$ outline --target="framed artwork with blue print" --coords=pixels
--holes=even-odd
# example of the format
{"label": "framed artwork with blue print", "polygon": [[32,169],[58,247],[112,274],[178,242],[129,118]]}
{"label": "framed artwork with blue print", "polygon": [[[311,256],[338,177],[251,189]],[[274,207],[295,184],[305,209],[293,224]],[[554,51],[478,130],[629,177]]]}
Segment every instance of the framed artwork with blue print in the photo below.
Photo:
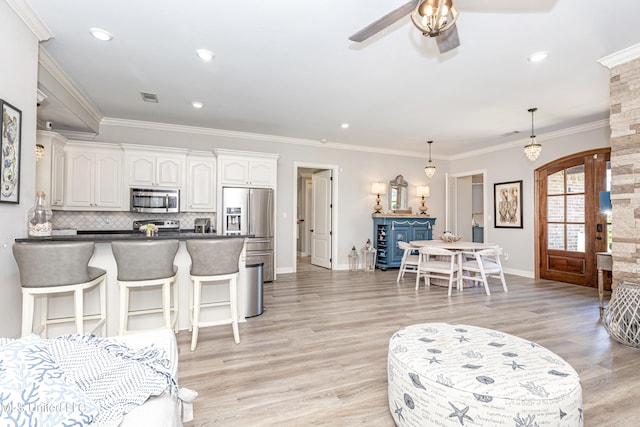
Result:
{"label": "framed artwork with blue print", "polygon": [[0,202],[19,204],[20,176],[21,127],[21,111],[14,107],[10,104],[0,99],[0,106],[2,114],[2,119],[0,123],[1,148],[0,155]]}

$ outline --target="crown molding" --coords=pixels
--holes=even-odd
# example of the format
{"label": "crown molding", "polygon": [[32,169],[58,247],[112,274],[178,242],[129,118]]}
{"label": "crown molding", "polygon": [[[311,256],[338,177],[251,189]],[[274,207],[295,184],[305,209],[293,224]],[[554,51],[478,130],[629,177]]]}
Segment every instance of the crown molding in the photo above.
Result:
{"label": "crown molding", "polygon": [[617,66],[627,63],[636,59],[640,58],[640,44],[637,44],[626,48],[597,60],[597,62],[610,69]]}
{"label": "crown molding", "polygon": [[[356,145],[327,142],[262,134],[189,126],[104,117],[101,121],[101,125],[151,130],[167,131],[225,137],[239,139],[245,139],[286,144],[309,146],[314,146],[320,148],[329,148],[342,150],[412,157],[421,157],[427,158],[426,153],[423,157],[414,152],[401,150],[394,150]],[[603,128],[609,126],[609,120],[605,119],[586,124],[537,135],[538,142],[580,133]],[[432,157],[436,159],[451,161],[523,146],[530,139],[527,137],[508,143],[495,145],[484,149],[472,151],[457,155]]]}
{"label": "crown molding", "polygon": [[[542,134],[537,134],[536,138],[538,142],[542,142],[546,140],[550,140],[562,137],[581,133],[593,130],[601,129],[609,126],[609,119],[604,119],[593,122],[546,133]],[[467,152],[449,157],[448,160],[457,160],[509,149],[516,147],[522,147],[529,142],[529,137],[525,137],[512,142],[496,145],[483,149]]]}
{"label": "crown molding", "polygon": [[94,105],[75,84],[63,70],[47,52],[47,51],[40,46],[38,60],[39,68],[39,83],[45,86],[59,99],[64,103],[66,107],[89,127],[93,131],[98,132],[100,123],[103,117],[99,110]]}
{"label": "crown molding", "polygon": [[82,141],[93,141],[97,138],[97,133],[68,130],[55,130],[69,140]]}
{"label": "crown molding", "polygon": [[48,40],[52,38],[53,34],[39,17],[28,4],[25,0],[6,0],[7,4],[15,11],[18,16],[33,33],[37,37],[40,42]]}
{"label": "crown molding", "polygon": [[223,137],[229,138],[253,140],[286,144],[318,147],[323,148],[339,149],[349,151],[365,152],[392,155],[411,157],[416,157],[416,153],[414,152],[356,145],[345,144],[279,136],[273,135],[208,128],[153,122],[139,121],[106,117],[101,120],[101,125],[134,128],[138,129],[155,130],[176,132]]}

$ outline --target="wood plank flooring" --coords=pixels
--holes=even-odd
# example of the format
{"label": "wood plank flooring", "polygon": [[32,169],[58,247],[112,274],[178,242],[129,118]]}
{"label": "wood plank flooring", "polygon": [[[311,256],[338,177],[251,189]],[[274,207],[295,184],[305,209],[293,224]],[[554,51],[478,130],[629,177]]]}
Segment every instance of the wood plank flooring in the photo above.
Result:
{"label": "wood plank flooring", "polygon": [[414,291],[414,275],[408,274],[398,287],[395,281],[397,270],[362,272],[321,270],[279,275],[276,282],[264,284],[265,313],[240,324],[241,344],[234,344],[230,325],[201,329],[197,351],[189,352],[190,333],[182,330],[178,336],[180,356],[179,384],[200,392],[194,406],[195,420],[186,426],[395,426],[388,409],[386,364],[388,342],[394,332],[406,325],[430,322],[453,322],[495,329],[536,342],[567,360],[581,376],[585,426],[640,426],[640,350],[626,347],[610,339],[599,317],[597,289],[507,275],[509,292],[504,294],[499,283],[494,281],[491,296],[486,296],[482,288],[467,289],[448,298],[446,288],[434,286]]}

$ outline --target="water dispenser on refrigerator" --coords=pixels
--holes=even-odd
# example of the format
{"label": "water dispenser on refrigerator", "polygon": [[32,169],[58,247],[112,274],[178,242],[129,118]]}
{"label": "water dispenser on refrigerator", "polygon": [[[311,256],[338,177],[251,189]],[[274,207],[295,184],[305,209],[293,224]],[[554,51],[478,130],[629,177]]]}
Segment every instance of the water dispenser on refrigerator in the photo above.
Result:
{"label": "water dispenser on refrigerator", "polygon": [[242,207],[226,207],[225,214],[225,232],[230,235],[235,234],[241,235],[242,230],[241,224],[242,222]]}

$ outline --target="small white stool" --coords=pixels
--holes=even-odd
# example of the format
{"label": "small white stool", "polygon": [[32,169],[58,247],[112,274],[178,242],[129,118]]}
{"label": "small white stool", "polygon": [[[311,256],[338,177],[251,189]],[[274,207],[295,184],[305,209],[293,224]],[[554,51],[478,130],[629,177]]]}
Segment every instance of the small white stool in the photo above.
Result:
{"label": "small white stool", "polygon": [[[19,268],[23,298],[22,313],[22,337],[35,332],[46,338],[48,333],[48,325],[74,322],[77,335],[85,333],[84,322],[98,320],[90,334],[100,329],[102,336],[106,336],[106,271],[88,265],[96,246],[91,242],[81,242],[59,243],[50,242],[48,243],[17,243],[13,245],[13,253]],[[74,293],[74,315],[50,320],[48,310],[48,295]],[[100,310],[98,314],[84,315],[84,292],[99,285]],[[41,300],[41,324],[34,330],[34,311],[36,298]]]}
{"label": "small white stool", "polygon": [[[120,289],[119,308],[119,336],[132,332],[128,327],[129,317],[163,313],[163,328],[173,328],[178,333],[178,314],[179,300],[178,287],[175,283],[177,278],[177,268],[174,264],[175,257],[179,246],[179,240],[146,240],[142,241],[115,241],[111,244],[113,253],[116,261],[118,274],[117,278]],[[136,310],[130,310],[129,297],[130,289],[143,288],[160,287],[162,292],[162,307]],[[172,285],[174,289],[173,296],[173,306],[171,302],[171,289]],[[172,321],[171,312],[175,313]]]}
{"label": "small white stool", "polygon": [[[202,327],[231,324],[235,343],[240,343],[238,323],[237,280],[239,273],[239,264],[240,256],[244,246],[244,238],[221,238],[217,239],[187,240],[186,247],[192,261],[190,272],[191,284],[191,293],[190,303],[192,334],[191,351],[196,350],[199,328]],[[229,289],[229,300],[202,303],[202,284],[206,282],[216,282],[212,285],[218,285],[222,282],[227,282]],[[224,307],[229,306],[229,317],[224,319],[206,322],[200,321],[201,309],[215,307]]]}

